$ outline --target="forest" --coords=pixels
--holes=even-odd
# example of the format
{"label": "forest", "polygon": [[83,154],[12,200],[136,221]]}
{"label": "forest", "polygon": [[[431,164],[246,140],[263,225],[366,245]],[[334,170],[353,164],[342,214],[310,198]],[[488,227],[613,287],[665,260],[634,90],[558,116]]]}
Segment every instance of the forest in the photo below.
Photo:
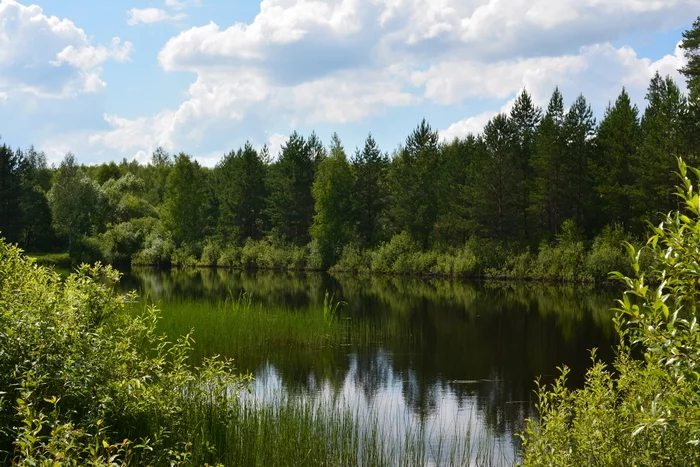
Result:
{"label": "forest", "polygon": [[361,149],[347,150],[336,133],[327,147],[316,134],[291,133],[278,158],[271,157],[267,147],[257,150],[250,144],[226,154],[214,168],[202,167],[190,154],[171,154],[158,147],[147,165],[125,160],[84,167],[69,152],[58,167],[48,167],[45,155],[33,149],[13,149],[7,141],[0,148],[0,231],[7,240],[34,254],[69,252],[65,255],[43,255],[46,262],[57,256],[73,263],[102,261],[121,266],[137,265],[326,270],[422,275],[524,277],[575,280],[605,278],[609,271],[629,266],[620,242],[643,235],[648,221],[655,222],[678,205],[674,196],[676,156],[696,166],[700,118],[696,28],[685,33],[683,44],[689,64],[681,72],[687,77],[688,96],[672,78],[655,75],[648,86],[645,109],[641,112],[624,89],[612,99],[599,123],[584,95],[579,95],[569,103],[557,88],[545,108],[539,108],[525,89],[518,95],[510,113],[493,116],[480,133],[445,143],[424,119],[391,154],[379,147],[370,133]]}

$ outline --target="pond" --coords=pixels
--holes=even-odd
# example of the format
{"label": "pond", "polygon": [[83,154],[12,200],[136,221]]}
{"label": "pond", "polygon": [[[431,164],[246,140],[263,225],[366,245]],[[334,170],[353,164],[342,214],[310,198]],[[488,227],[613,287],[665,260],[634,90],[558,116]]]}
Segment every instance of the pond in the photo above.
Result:
{"label": "pond", "polygon": [[469,436],[470,449],[489,450],[492,457],[512,464],[520,448],[516,434],[523,429],[525,418],[536,416],[533,391],[538,377],[550,382],[563,364],[571,368],[570,384],[579,387],[590,361],[590,349],[597,348],[600,359],[611,360],[615,337],[610,310],[619,294],[615,289],[524,283],[479,283],[382,277],[332,276],[324,274],[254,273],[208,269],[162,271],[137,268],[123,278],[121,287],[136,291],[159,306],[162,316],[161,329],[173,339],[194,330],[194,359],[217,354],[234,358],[238,370],[254,373],[253,397],[263,399],[284,393],[295,397],[341,399],[357,414],[372,414],[400,441],[408,430],[439,434],[425,442],[439,445],[439,449],[450,451],[453,440]]}

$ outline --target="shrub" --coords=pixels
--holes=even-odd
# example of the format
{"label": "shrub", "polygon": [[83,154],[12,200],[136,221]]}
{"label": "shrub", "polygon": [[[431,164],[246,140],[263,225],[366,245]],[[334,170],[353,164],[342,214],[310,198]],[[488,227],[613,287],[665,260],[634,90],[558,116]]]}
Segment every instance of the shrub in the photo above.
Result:
{"label": "shrub", "polygon": [[242,250],[240,247],[230,246],[223,250],[217,261],[217,265],[220,267],[233,268],[237,268],[242,267]]}
{"label": "shrub", "polygon": [[307,260],[306,269],[315,271],[319,271],[323,269],[323,259],[320,248],[319,244],[316,240],[312,240],[306,247],[307,253]]}
{"label": "shrub", "polygon": [[419,250],[417,243],[411,239],[410,235],[406,231],[394,236],[390,242],[382,244],[372,255],[371,268],[373,272],[386,273],[404,273],[406,268],[407,256],[417,253]]}
{"label": "shrub", "polygon": [[174,243],[170,234],[162,234],[157,232],[153,232],[146,237],[144,249],[137,253],[132,259],[132,264],[136,265],[159,266],[165,266],[170,264],[175,247]]}
{"label": "shrub", "polygon": [[182,416],[189,406],[210,413],[219,411],[223,420],[228,412],[223,401],[236,396],[238,390],[246,386],[249,376],[235,377],[228,362],[208,359],[197,369],[187,363],[191,340],[188,335],[174,344],[156,334],[157,310],[137,304],[135,295],[123,296],[115,293],[113,286],[120,276],[110,267],[84,265],[64,280],[57,274],[22,257],[17,248],[0,241],[0,418],[0,465],[183,465],[191,458],[195,464],[194,453],[209,451],[211,439],[198,439],[199,427]]}
{"label": "shrub", "polygon": [[627,275],[631,274],[631,262],[624,248],[623,243],[628,240],[621,226],[617,225],[613,227],[607,225],[601,233],[595,238],[590,252],[585,260],[585,268],[587,275],[597,281],[606,280],[611,271],[619,271]]}
{"label": "shrub", "polygon": [[81,237],[73,238],[69,250],[69,255],[73,264],[80,264],[84,263],[89,264],[104,260],[101,248],[101,244],[99,239],[92,237]]}
{"label": "shrub", "polygon": [[[626,243],[631,260],[632,275],[614,274],[627,287],[618,307],[615,322],[621,341],[612,369],[599,361],[588,371],[583,389],[571,390],[566,387],[566,368],[553,386],[539,386],[539,420],[529,420],[523,436],[523,465],[649,465],[680,466],[700,464],[700,328],[697,323],[700,292],[697,252],[700,248],[700,197],[688,176],[688,167],[679,159],[679,170],[683,183],[678,192],[684,211],[670,213],[659,227],[654,227],[645,249],[653,259],[649,271],[640,264],[642,251]],[[700,182],[700,171],[691,168],[696,180]],[[634,353],[641,354],[641,360],[633,358]]]}
{"label": "shrub", "polygon": [[210,266],[214,267],[217,266],[220,257],[222,253],[221,247],[216,243],[210,240],[207,243],[203,249],[201,257],[199,264],[201,266]]}

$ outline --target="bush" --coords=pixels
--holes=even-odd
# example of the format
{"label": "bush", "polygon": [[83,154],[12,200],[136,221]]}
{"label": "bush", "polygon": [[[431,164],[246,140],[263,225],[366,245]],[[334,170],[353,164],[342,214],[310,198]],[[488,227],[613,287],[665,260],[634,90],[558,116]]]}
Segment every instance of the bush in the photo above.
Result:
{"label": "bush", "polygon": [[102,254],[106,261],[112,264],[124,264],[129,265],[134,255],[143,248],[147,236],[154,228],[157,221],[155,218],[141,218],[111,226],[101,237],[101,246]]}
{"label": "bush", "polygon": [[195,246],[182,243],[184,244],[174,250],[171,257],[171,265],[182,268],[192,268],[198,266],[199,249]]}
{"label": "bush", "polygon": [[17,248],[0,241],[0,437],[0,465],[184,465],[190,460],[198,466],[204,463],[200,453],[210,451],[212,439],[198,439],[199,425],[181,415],[196,407],[198,413],[218,413],[223,421],[228,412],[227,405],[251,378],[235,376],[228,362],[207,359],[198,369],[187,363],[191,340],[188,336],[173,344],[155,333],[158,317],[155,309],[137,304],[136,297],[116,294],[113,287],[120,275],[109,267],[84,265],[63,281],[57,274],[22,257]]}
{"label": "bush", "polygon": [[222,251],[221,247],[216,243],[210,240],[205,246],[202,252],[201,258],[199,262],[199,266],[207,266],[216,267],[218,263],[219,258],[221,257]]}
{"label": "bush", "polygon": [[585,263],[585,268],[587,275],[597,281],[607,280],[610,271],[619,271],[627,275],[631,274],[631,262],[624,248],[623,243],[628,240],[621,226],[606,226],[601,233],[595,238],[590,252],[586,258]]}
{"label": "bush", "polygon": [[371,268],[373,272],[384,273],[404,274],[410,272],[407,257],[419,252],[419,248],[416,242],[411,239],[410,235],[406,231],[394,236],[390,242],[382,244],[372,255]]}
{"label": "bush", "polygon": [[175,246],[170,234],[164,234],[153,232],[146,237],[144,249],[137,253],[132,259],[132,264],[136,265],[155,266],[165,266],[170,265]]}
{"label": "bush", "polygon": [[242,267],[242,250],[240,247],[230,246],[223,250],[217,261],[217,265],[220,267],[233,268],[238,268]]}
{"label": "bush", "polygon": [[[539,386],[539,420],[529,420],[523,436],[523,465],[650,465],[679,466],[700,464],[700,330],[697,321],[700,294],[697,253],[700,249],[700,196],[696,193],[684,163],[679,159],[679,169],[683,182],[678,194],[685,212],[670,213],[659,227],[655,227],[645,249],[651,257],[649,271],[642,265],[640,251],[627,242],[626,246],[630,255],[632,275],[613,274],[627,286],[618,308],[615,323],[621,342],[611,370],[599,361],[588,371],[583,389],[571,390],[566,387],[566,368],[553,386]],[[700,171],[693,170],[696,179],[700,179]],[[632,357],[641,353],[641,361]]]}
{"label": "bush", "polygon": [[349,244],[344,247],[342,254],[339,260],[330,270],[332,272],[341,272],[364,273],[370,272],[372,259],[370,250],[364,250],[355,244]]}
{"label": "bush", "polygon": [[101,243],[99,239],[92,237],[81,237],[73,238],[69,250],[69,255],[73,264],[93,264],[104,259],[101,247]]}

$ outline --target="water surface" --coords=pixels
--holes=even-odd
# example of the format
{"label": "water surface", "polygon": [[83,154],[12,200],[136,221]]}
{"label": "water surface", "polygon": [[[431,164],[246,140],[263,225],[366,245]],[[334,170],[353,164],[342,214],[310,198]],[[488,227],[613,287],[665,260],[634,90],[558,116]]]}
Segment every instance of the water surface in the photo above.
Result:
{"label": "water surface", "polygon": [[[512,283],[468,283],[452,281],[378,277],[331,276],[322,274],[250,273],[208,269],[162,271],[140,268],[123,277],[123,287],[136,290],[161,306],[165,332],[181,335],[194,327],[197,355],[223,354],[235,358],[237,368],[255,374],[254,396],[264,398],[283,393],[336,399],[340,397],[359,413],[373,413],[401,439],[406,430],[424,430],[459,439],[468,431],[473,443],[487,444],[511,461],[518,451],[518,441],[514,434],[522,430],[525,418],[535,416],[533,391],[535,378],[542,376],[546,382],[558,373],[557,367],[564,365],[571,367],[571,385],[580,386],[585,369],[590,365],[590,349],[597,348],[600,358],[611,360],[614,332],[609,309],[619,293],[613,290],[598,290],[591,287]],[[203,319],[201,310],[223,300],[236,300],[244,294],[255,302],[288,309],[291,314],[322,308],[326,291],[342,304],[335,325],[347,327],[348,341],[320,346],[293,346],[273,343],[250,352],[234,348],[226,321]],[[371,336],[359,342],[349,337],[360,325]],[[264,340],[265,328],[254,334]]]}

